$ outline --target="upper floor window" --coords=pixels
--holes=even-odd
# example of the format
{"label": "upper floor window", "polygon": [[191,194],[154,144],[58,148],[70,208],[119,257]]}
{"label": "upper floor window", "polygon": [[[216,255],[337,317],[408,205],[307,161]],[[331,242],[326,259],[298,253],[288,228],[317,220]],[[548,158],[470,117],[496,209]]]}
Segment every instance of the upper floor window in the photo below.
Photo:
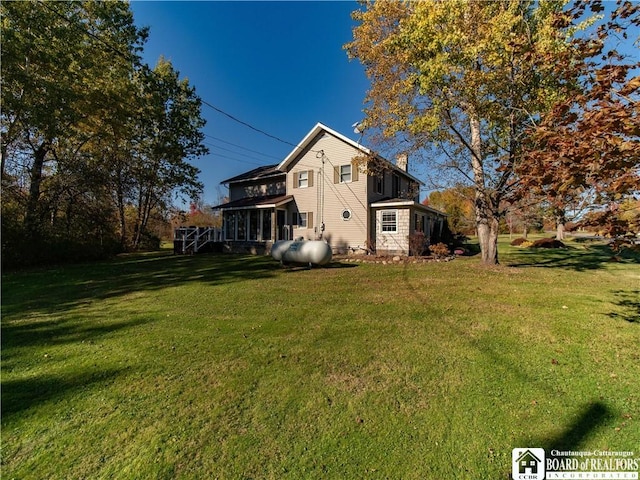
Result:
{"label": "upper floor window", "polygon": [[352,167],[349,163],[349,165],[341,165],[340,168],[340,183],[347,183],[352,181]]}
{"label": "upper floor window", "polygon": [[400,187],[401,183],[399,175],[398,175],[394,173],[392,177],[392,197],[395,198],[399,198],[400,196]]}
{"label": "upper floor window", "polygon": [[377,194],[384,194],[384,173],[381,174],[375,177],[375,186],[376,190],[375,190]]}
{"label": "upper floor window", "polygon": [[409,187],[408,198],[416,198],[416,201],[419,196],[420,190],[420,185],[417,183],[412,181],[411,183],[410,181]]}
{"label": "upper floor window", "polygon": [[305,188],[313,186],[313,170],[305,170],[303,171],[294,172],[293,177],[293,188]]}
{"label": "upper floor window", "polygon": [[303,188],[308,187],[308,171],[303,171],[298,173],[298,186],[299,188]]}
{"label": "upper floor window", "polygon": [[358,181],[358,169],[351,164],[343,164],[345,165],[334,166],[334,184],[343,183],[347,183],[354,182]]}

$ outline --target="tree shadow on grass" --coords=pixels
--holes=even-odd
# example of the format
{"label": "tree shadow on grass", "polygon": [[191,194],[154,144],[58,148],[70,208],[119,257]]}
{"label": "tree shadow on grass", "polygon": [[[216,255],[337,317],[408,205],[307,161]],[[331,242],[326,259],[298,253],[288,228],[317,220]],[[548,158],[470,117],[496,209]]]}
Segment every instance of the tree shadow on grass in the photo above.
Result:
{"label": "tree shadow on grass", "polygon": [[612,292],[617,298],[615,305],[621,307],[623,311],[619,312],[613,312],[606,314],[610,317],[616,319],[622,319],[630,323],[640,323],[640,289],[626,291],[624,290],[616,290]]}
{"label": "tree shadow on grass", "polygon": [[[147,319],[135,319],[123,322],[103,321],[88,324],[73,318],[66,317],[58,320],[40,320],[8,322],[2,321],[2,370],[1,395],[3,423],[23,411],[47,402],[61,400],[78,390],[92,388],[95,384],[108,382],[128,369],[99,368],[96,364],[94,369],[79,371],[73,365],[74,360],[65,360],[66,368],[74,368],[73,372],[52,374],[48,363],[52,360],[46,352],[48,347],[67,343],[82,344],[87,343],[89,347],[94,344],[100,345],[100,337],[116,331],[147,323]],[[39,370],[44,367],[47,372],[34,376],[24,368],[25,362]],[[45,347],[34,351],[34,346]]]}
{"label": "tree shadow on grass", "polygon": [[60,401],[78,391],[93,389],[98,384],[110,383],[117,377],[125,373],[126,369],[108,369],[97,371],[85,371],[68,375],[48,375],[8,380],[2,379],[2,408],[3,424],[22,412],[43,403]]}
{"label": "tree shadow on grass", "polygon": [[71,343],[96,342],[100,336],[147,323],[147,319],[135,319],[123,322],[100,321],[88,323],[80,322],[74,318],[66,318],[51,320],[37,320],[13,322],[2,322],[2,351],[3,369],[12,368],[12,361],[14,357],[19,357],[22,348],[35,345],[46,346],[51,346]]}
{"label": "tree shadow on grass", "polygon": [[614,418],[613,412],[602,402],[596,401],[583,406],[576,419],[564,427],[561,433],[545,438],[539,439],[535,446],[540,446],[544,448],[547,453],[553,450],[566,451],[575,451],[585,444],[588,439],[600,429],[604,427],[611,422]]}
{"label": "tree shadow on grass", "polygon": [[555,268],[565,268],[580,271],[585,271],[603,268],[607,264],[613,261],[618,262],[635,262],[639,261],[632,254],[621,256],[616,256],[607,245],[590,245],[592,246],[581,248],[571,247],[558,249],[524,248],[517,251],[513,251],[507,255],[508,259],[507,265],[511,267],[532,267]]}
{"label": "tree shadow on grass", "polygon": [[123,255],[112,261],[80,265],[69,265],[61,267],[13,273],[3,276],[2,289],[2,313],[5,318],[32,311],[47,313],[64,312],[87,302],[121,296],[136,292],[152,291],[194,283],[217,285],[271,277],[278,274],[279,265],[270,258],[229,255],[176,256],[166,252],[156,252],[151,254]]}
{"label": "tree shadow on grass", "polygon": [[321,266],[315,266],[309,267],[308,265],[296,264],[289,264],[281,265],[282,271],[289,273],[294,272],[316,270],[340,269],[349,268],[355,268],[359,265],[337,262],[332,262],[328,264]]}
{"label": "tree shadow on grass", "polygon": [[[579,451],[584,444],[600,429],[604,428],[614,420],[614,415],[607,405],[599,401],[595,401],[584,405],[574,421],[564,427],[562,431],[552,436],[535,439],[531,440],[527,439],[519,440],[518,445],[536,448],[543,448],[548,456],[553,451]],[[504,478],[512,478],[509,472],[504,472]]]}

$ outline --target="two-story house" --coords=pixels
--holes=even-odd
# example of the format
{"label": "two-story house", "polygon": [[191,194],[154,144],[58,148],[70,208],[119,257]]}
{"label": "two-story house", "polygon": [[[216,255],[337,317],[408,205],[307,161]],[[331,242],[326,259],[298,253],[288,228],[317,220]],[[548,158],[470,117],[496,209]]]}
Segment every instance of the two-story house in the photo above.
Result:
{"label": "two-story house", "polygon": [[334,253],[409,254],[409,234],[421,231],[428,240],[435,232],[441,232],[446,215],[441,212],[420,204],[418,200],[420,181],[407,172],[407,156],[400,156],[395,164],[376,156],[377,169],[373,170],[357,159],[373,155],[370,150],[319,122],[280,164],[260,167],[223,181],[229,187],[229,202],[215,207],[222,212],[224,240],[231,250],[250,251],[257,253],[268,252],[274,241],[301,238],[314,240],[323,239],[330,244]]}

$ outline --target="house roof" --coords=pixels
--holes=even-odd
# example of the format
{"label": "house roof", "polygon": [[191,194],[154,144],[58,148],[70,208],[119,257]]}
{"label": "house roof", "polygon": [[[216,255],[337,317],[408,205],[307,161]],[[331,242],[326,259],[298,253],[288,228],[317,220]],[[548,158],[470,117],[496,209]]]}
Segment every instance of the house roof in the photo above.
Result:
{"label": "house roof", "polygon": [[293,200],[293,196],[289,195],[267,195],[269,196],[253,197],[247,197],[234,201],[222,204],[212,207],[213,209],[222,210],[238,209],[271,208],[279,207]]}
{"label": "house roof", "polygon": [[443,212],[428,206],[422,204],[413,200],[400,198],[389,198],[391,199],[386,199],[375,202],[370,205],[373,208],[379,208],[402,207],[413,207],[439,215],[445,217],[449,216]]}
{"label": "house roof", "polygon": [[278,170],[278,164],[269,165],[258,167],[249,171],[231,178],[221,181],[222,184],[234,183],[246,181],[250,181],[277,176],[283,175],[285,172]]}
{"label": "house roof", "polygon": [[[293,163],[300,153],[307,148],[320,133],[324,131],[344,142],[367,155],[374,155],[374,152],[355,141],[347,137],[319,122],[318,122],[308,134],[303,139],[287,156],[277,167],[277,169],[285,172],[291,163]],[[407,172],[399,168],[392,163],[376,154],[376,157],[385,162],[394,170],[399,172],[422,185],[425,184]]]}

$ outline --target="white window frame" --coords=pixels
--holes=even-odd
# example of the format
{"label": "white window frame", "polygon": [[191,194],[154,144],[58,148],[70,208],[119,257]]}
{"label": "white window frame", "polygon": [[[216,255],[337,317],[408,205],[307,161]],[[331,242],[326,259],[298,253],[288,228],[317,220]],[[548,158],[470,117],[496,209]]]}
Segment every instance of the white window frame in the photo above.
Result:
{"label": "white window frame", "polygon": [[297,228],[307,228],[308,222],[308,216],[307,212],[299,212],[297,213],[298,217]]}
{"label": "white window frame", "polygon": [[298,188],[307,188],[309,185],[309,170],[304,170],[306,171],[302,171],[298,172]]}
{"label": "white window frame", "polygon": [[[273,222],[272,214],[272,210],[261,210],[259,229],[260,232],[259,237],[261,241],[269,241],[273,239],[271,237],[272,233],[272,220]],[[269,227],[270,228],[265,228],[265,225]]]}
{"label": "white window frame", "polygon": [[[398,210],[382,210],[380,216],[380,224],[381,232],[386,233],[398,233]],[[385,221],[385,215],[393,215],[393,220],[387,219]]]}
{"label": "white window frame", "polygon": [[[249,217],[248,210],[238,210],[236,213],[236,232],[235,236],[236,240],[241,241],[248,241],[249,234],[248,221]],[[241,231],[243,234],[243,238],[240,238]]]}
{"label": "white window frame", "polygon": [[232,241],[236,240],[237,219],[235,211],[232,211],[223,213],[224,226],[223,224],[224,230],[224,236],[225,240]]}
{"label": "white window frame", "polygon": [[[260,241],[260,233],[261,212],[256,209],[254,210],[248,210],[248,233],[247,238],[248,236],[249,241]],[[255,234],[255,238],[252,238],[252,232],[251,232],[253,224],[252,223],[252,218],[255,213],[255,228],[256,226]]]}
{"label": "white window frame", "polygon": [[[347,164],[345,165],[340,165],[339,170],[339,183],[351,183],[353,175],[352,174],[352,166],[351,164]],[[348,169],[348,172],[345,170]]]}

